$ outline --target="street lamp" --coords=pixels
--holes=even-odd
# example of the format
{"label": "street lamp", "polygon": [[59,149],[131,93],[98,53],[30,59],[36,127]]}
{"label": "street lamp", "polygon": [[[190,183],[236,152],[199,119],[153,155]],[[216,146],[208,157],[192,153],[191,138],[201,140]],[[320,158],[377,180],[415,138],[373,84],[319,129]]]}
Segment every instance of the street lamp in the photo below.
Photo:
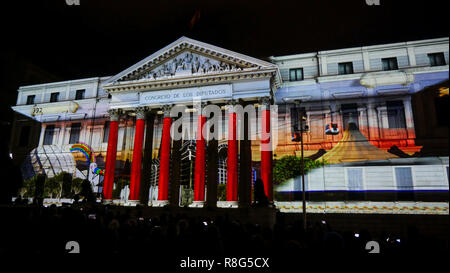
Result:
{"label": "street lamp", "polygon": [[[306,206],[306,202],[305,179],[305,171],[304,156],[303,133],[309,129],[307,125],[303,125],[304,120],[306,120],[306,119],[302,112],[298,116],[299,112],[299,106],[302,101],[299,99],[294,99],[293,101],[295,105],[294,111],[295,110],[296,117],[299,116],[299,122],[298,127],[296,121],[293,125],[294,136],[292,140],[293,141],[297,142],[301,142],[301,165],[302,187],[302,203],[303,221],[303,225],[305,232],[307,227]],[[296,133],[300,134],[299,138],[297,137]]]}

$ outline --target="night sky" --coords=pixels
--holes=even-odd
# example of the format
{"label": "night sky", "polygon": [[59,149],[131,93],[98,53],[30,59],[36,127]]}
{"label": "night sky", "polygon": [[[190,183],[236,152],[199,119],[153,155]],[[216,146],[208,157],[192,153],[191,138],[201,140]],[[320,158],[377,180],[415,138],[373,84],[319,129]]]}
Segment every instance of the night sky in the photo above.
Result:
{"label": "night sky", "polygon": [[37,0],[33,1],[2,1],[2,46],[6,47],[1,51],[2,75],[2,88],[1,113],[2,124],[11,120],[10,105],[15,105],[17,87],[23,85],[90,77],[114,75],[184,35],[185,36],[258,58],[323,50],[448,36],[447,17],[445,2],[429,0],[425,1],[381,0],[381,6],[368,6],[365,0],[352,0],[338,1],[324,0],[294,1],[270,0],[250,1],[190,1],[186,0],[144,1],[80,0],[80,6],[68,6],[65,0]]}

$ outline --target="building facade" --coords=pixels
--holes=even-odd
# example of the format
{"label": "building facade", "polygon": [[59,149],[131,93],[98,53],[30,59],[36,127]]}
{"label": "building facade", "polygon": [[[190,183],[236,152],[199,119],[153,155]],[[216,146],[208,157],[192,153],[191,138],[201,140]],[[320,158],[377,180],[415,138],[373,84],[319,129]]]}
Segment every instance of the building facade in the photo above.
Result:
{"label": "building facade", "polygon": [[[271,57],[267,60],[260,60],[205,43],[183,37],[114,76],[19,87],[15,111],[26,118],[17,119],[11,147],[13,158],[22,164],[24,179],[41,173],[51,177],[63,171],[82,178],[88,177],[90,170],[84,155],[70,150],[74,143],[86,143],[96,155],[96,165],[105,172],[95,185],[106,200],[113,201],[112,192],[120,179],[130,181],[124,198],[129,203],[145,202],[153,205],[188,204],[199,206],[215,203],[222,189],[226,193],[219,204],[225,206],[246,206],[251,202],[255,178],[262,178],[266,195],[282,207],[285,202],[298,202],[301,180],[278,181],[272,170],[279,160],[290,155],[299,155],[302,143],[305,157],[323,164],[310,171],[305,179],[311,202],[362,201],[384,202],[411,201],[437,202],[448,201],[448,125],[444,117],[448,100],[448,38],[444,38],[325,51],[295,55]],[[41,124],[37,147],[29,147],[32,137],[25,122],[32,120]],[[306,126],[298,142],[298,122],[302,117]],[[239,109],[245,109],[247,114],[240,115]],[[413,195],[408,194],[398,193],[412,191]]]}

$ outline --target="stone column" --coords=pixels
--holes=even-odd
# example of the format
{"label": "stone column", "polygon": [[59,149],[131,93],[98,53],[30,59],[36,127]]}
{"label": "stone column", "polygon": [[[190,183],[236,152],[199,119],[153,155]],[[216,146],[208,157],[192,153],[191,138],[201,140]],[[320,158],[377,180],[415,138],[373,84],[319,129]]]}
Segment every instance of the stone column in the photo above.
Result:
{"label": "stone column", "polygon": [[373,142],[371,143],[377,142],[377,144],[380,139],[379,128],[378,120],[378,116],[376,108],[376,106],[373,102],[369,102],[367,105],[367,111],[368,119],[367,117],[368,122],[369,140]]}
{"label": "stone column", "polygon": [[45,136],[45,132],[47,128],[47,124],[43,123],[42,124],[40,135],[39,142],[39,146],[43,146]]}
{"label": "stone column", "polygon": [[269,200],[269,201],[273,201],[273,193],[272,182],[273,176],[272,172],[273,168],[272,163],[272,152],[271,129],[271,123],[270,102],[271,102],[269,97],[265,97],[260,100],[262,108],[261,112],[262,116],[261,133],[261,144],[260,148],[261,152],[261,179],[263,180],[265,193]]}
{"label": "stone column", "polygon": [[145,205],[149,205],[149,189],[151,182],[151,175],[153,171],[152,164],[153,141],[153,137],[155,118],[155,114],[149,111],[146,116],[146,125],[144,143],[143,167],[141,173],[140,202]]}
{"label": "stone column", "polygon": [[[217,198],[218,176],[218,139],[212,139],[208,141],[207,152],[207,180],[206,205],[211,208],[217,208]],[[214,128],[214,130],[218,130],[218,128]]]}
{"label": "stone column", "polygon": [[205,199],[205,179],[206,169],[205,162],[206,164],[205,157],[205,137],[203,134],[203,128],[206,121],[206,117],[202,114],[202,110],[206,105],[206,103],[202,103],[199,110],[198,119],[198,123],[196,139],[196,153],[195,162],[194,185],[194,206],[203,206]]}
{"label": "stone column", "polygon": [[363,106],[357,108],[358,114],[358,118],[359,128],[360,132],[368,138],[369,134],[368,126],[367,121],[367,108]]}
{"label": "stone column", "polygon": [[146,107],[136,107],[136,124],[135,129],[134,142],[132,162],[131,170],[130,191],[129,200],[130,204],[134,205],[139,204],[139,196],[141,179],[141,175],[143,143],[145,124],[145,117],[147,109]]}
{"label": "stone column", "polygon": [[229,125],[228,132],[229,130],[228,137],[227,166],[227,200],[231,206],[237,206],[238,196],[238,153],[237,130],[237,119],[234,107],[237,103],[236,99],[229,102],[228,111]]}
{"label": "stone column", "polygon": [[[247,208],[251,205],[252,183],[252,165],[251,142],[251,122],[255,122],[252,119],[250,114],[247,116],[244,114],[241,121],[243,124],[243,130],[240,134],[240,144],[239,171],[238,195],[239,203],[239,208]],[[247,105],[241,105],[244,107]]]}
{"label": "stone column", "polygon": [[66,125],[63,121],[61,124],[59,133],[58,138],[58,145],[61,147],[63,147],[64,143],[65,132],[66,128]]}
{"label": "stone column", "polygon": [[114,182],[114,178],[116,163],[117,146],[118,134],[118,124],[121,112],[120,109],[112,109],[108,111],[110,116],[110,123],[108,145],[107,149],[106,162],[106,166],[104,182],[103,187],[103,193],[104,203],[112,203],[112,191]]}
{"label": "stone column", "polygon": [[403,99],[405,118],[406,124],[407,138],[408,146],[414,146],[415,144],[415,139],[416,137],[414,123],[414,118],[411,103],[411,95]]}
{"label": "stone column", "polygon": [[168,197],[168,186],[170,170],[170,161],[171,139],[171,128],[172,120],[170,116],[171,105],[164,105],[163,108],[164,115],[163,122],[163,127],[161,144],[160,159],[159,183],[158,188],[158,201],[159,205],[163,206],[169,204]]}

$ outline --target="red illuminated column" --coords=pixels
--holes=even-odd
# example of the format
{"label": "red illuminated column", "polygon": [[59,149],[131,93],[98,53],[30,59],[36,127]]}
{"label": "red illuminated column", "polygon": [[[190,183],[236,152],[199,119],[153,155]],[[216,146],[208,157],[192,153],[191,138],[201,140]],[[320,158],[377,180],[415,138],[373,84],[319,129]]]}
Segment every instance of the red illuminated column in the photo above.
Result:
{"label": "red illuminated column", "polygon": [[136,122],[135,133],[132,162],[131,171],[130,189],[129,202],[133,204],[139,204],[139,196],[141,176],[141,165],[142,159],[143,141],[144,135],[145,121],[146,107],[137,107],[136,110]]}
{"label": "red illuminated column", "polygon": [[203,203],[205,200],[205,168],[206,170],[205,161],[205,137],[203,134],[203,127],[206,121],[206,117],[201,114],[198,117],[198,125],[197,130],[196,149],[195,166],[194,185],[194,202]]}
{"label": "red illuminated column", "polygon": [[117,149],[118,131],[118,123],[120,115],[120,109],[113,109],[109,110],[110,118],[110,123],[108,143],[107,149],[106,162],[105,161],[106,166],[105,175],[103,185],[103,193],[104,203],[112,203],[112,192],[114,181],[114,176],[115,170]]}
{"label": "red illuminated column", "polygon": [[162,138],[161,142],[160,163],[159,177],[158,192],[158,200],[160,205],[164,205],[168,204],[168,189],[170,170],[169,164],[170,164],[171,137],[170,132],[171,128],[172,120],[170,116],[170,111],[171,107],[166,105],[165,105],[163,109],[164,113],[163,124]]}
{"label": "red illuminated column", "polygon": [[238,150],[237,133],[236,118],[236,114],[234,110],[235,101],[232,101],[229,106],[228,129],[228,140],[227,163],[227,201],[235,203],[237,206],[238,196]]}
{"label": "red illuminated column", "polygon": [[262,114],[261,135],[261,147],[260,145],[261,153],[261,179],[263,180],[265,193],[269,200],[269,201],[273,201],[272,176],[272,152],[271,129],[271,125],[270,118],[271,120],[270,105],[270,97],[265,97],[260,100],[262,107],[261,116]]}

